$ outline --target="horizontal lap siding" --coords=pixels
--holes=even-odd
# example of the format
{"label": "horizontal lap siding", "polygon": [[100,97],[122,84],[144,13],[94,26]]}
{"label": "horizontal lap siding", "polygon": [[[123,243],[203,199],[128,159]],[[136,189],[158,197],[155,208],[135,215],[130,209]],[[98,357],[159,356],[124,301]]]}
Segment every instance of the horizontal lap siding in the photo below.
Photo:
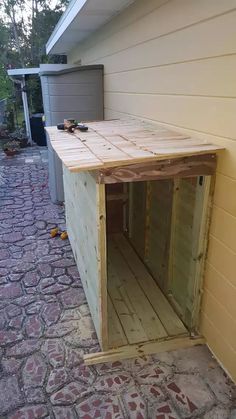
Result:
{"label": "horizontal lap siding", "polygon": [[215,194],[205,281],[205,289],[202,312],[202,330],[211,348],[232,376],[236,379],[236,315],[235,308],[236,286],[236,128],[235,120],[236,110],[236,0],[172,0],[138,0],[98,32],[72,51],[69,56],[69,61],[76,63],[81,59],[83,64],[104,63],[105,118],[134,116],[156,121],[186,133],[226,147],[226,151],[218,159]]}

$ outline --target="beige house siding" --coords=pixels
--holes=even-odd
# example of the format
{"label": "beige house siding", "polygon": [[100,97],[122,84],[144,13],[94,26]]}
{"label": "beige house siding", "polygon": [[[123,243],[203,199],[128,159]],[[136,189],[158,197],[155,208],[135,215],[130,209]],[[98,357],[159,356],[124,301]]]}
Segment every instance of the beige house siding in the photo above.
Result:
{"label": "beige house siding", "polygon": [[227,150],[219,159],[205,283],[205,289],[202,310],[201,328],[211,349],[236,381],[236,147],[236,0],[137,0],[135,3],[69,54],[69,61],[75,63],[81,60],[82,64],[105,64],[105,118],[122,117],[130,115],[156,121],[225,146]]}

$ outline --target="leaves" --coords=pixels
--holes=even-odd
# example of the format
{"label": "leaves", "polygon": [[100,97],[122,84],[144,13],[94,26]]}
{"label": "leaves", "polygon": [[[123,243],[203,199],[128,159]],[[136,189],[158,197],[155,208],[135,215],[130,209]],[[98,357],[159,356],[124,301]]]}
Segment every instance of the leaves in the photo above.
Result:
{"label": "leaves", "polygon": [[0,3],[0,12],[3,17],[0,21],[0,63],[8,67],[38,66],[42,61],[45,62],[45,45],[62,13],[65,7],[68,3],[68,0],[57,0],[56,6],[52,0],[2,0]]}

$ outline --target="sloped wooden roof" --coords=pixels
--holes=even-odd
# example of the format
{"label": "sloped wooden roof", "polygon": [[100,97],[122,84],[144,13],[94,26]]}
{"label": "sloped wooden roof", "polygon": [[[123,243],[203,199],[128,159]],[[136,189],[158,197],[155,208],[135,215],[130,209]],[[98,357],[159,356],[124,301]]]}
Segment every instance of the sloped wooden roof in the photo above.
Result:
{"label": "sloped wooden roof", "polygon": [[123,166],[138,163],[144,163],[166,159],[172,159],[180,157],[200,155],[210,153],[215,153],[223,148],[205,141],[198,139],[169,130],[160,125],[155,124],[151,124],[141,121],[130,119],[132,120],[115,120],[95,122],[90,122],[87,124],[89,128],[87,132],[82,132],[77,130],[72,134],[65,131],[60,131],[55,127],[47,127],[46,130],[49,134],[52,146],[61,160],[68,169],[73,172],[102,169],[119,166]]}

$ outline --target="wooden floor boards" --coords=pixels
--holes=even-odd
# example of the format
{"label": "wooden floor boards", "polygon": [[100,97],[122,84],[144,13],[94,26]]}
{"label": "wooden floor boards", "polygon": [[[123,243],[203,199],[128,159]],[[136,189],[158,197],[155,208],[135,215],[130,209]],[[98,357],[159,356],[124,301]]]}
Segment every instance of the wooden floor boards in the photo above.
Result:
{"label": "wooden floor boards", "polygon": [[108,243],[108,292],[109,296],[108,305],[109,329],[109,348],[120,347],[129,344],[137,344],[154,340],[161,340],[176,336],[188,336],[187,330],[147,270],[145,266],[139,258],[125,237],[119,234],[109,236]]}

